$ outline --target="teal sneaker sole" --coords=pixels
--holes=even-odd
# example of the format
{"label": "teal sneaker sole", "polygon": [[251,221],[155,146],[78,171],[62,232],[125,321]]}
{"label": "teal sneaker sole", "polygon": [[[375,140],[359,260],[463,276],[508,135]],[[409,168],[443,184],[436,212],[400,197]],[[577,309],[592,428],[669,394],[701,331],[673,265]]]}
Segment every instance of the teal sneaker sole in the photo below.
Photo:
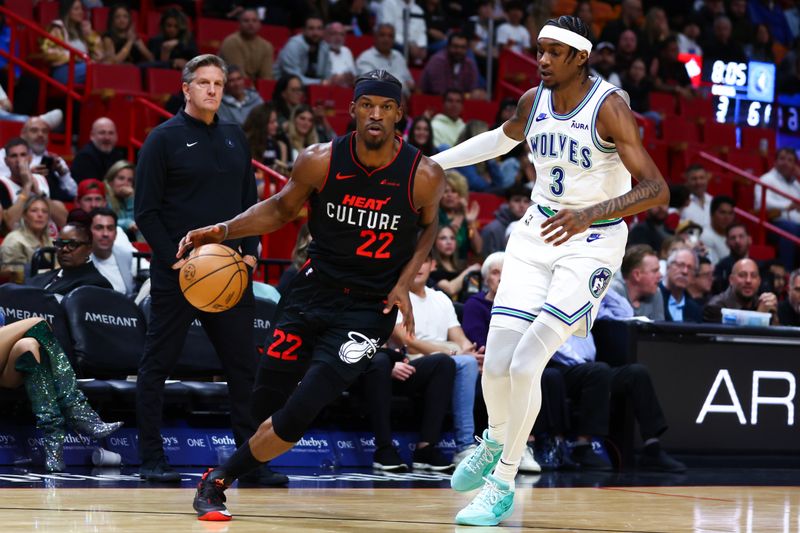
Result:
{"label": "teal sneaker sole", "polygon": [[513,513],[513,504],[509,509],[498,517],[494,516],[473,516],[463,515],[460,513],[456,515],[455,521],[457,525],[476,526],[495,526],[510,517]]}

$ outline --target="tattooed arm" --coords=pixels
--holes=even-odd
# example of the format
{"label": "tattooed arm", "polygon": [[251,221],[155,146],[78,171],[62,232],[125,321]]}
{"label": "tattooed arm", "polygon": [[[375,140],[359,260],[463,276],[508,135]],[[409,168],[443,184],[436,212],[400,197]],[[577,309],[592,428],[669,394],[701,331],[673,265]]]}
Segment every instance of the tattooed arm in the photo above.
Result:
{"label": "tattooed arm", "polygon": [[641,144],[638,127],[629,108],[621,96],[614,92],[605,100],[598,115],[597,126],[598,135],[603,139],[615,143],[617,151],[622,162],[638,183],[628,193],[579,210],[563,209],[542,224],[542,234],[547,235],[546,242],[556,245],[562,244],[575,234],[583,232],[595,221],[605,219],[629,216],[659,205],[666,205],[669,200],[669,192],[665,181],[652,159]]}

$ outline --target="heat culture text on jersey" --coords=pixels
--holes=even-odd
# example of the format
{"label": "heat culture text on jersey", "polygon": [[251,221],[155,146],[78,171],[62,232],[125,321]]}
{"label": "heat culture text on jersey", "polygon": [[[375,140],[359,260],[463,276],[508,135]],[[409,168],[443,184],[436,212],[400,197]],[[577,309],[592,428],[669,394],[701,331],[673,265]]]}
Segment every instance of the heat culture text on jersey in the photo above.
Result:
{"label": "heat culture text on jersey", "polygon": [[326,202],[326,212],[328,217],[347,224],[373,230],[381,230],[398,231],[401,215],[397,214],[389,214],[380,212],[391,200],[390,196],[380,199],[348,194],[345,194],[340,203]]}

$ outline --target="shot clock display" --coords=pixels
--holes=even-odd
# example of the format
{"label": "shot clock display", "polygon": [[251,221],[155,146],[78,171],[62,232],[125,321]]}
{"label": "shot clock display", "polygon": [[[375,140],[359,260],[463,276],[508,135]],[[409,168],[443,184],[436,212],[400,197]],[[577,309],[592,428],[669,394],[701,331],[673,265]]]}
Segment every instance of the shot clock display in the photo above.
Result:
{"label": "shot clock display", "polygon": [[704,73],[705,81],[712,83],[711,92],[714,97],[715,121],[722,123],[733,123],[741,126],[762,127],[773,127],[776,121],[775,98],[775,85],[776,69],[774,64],[752,61],[746,63],[715,61]]}

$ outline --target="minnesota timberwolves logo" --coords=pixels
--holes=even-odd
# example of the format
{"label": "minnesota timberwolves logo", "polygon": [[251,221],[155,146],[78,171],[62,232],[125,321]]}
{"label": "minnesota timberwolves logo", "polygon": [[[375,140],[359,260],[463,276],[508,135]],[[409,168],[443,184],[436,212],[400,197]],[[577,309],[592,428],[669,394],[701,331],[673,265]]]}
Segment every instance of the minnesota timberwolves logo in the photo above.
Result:
{"label": "minnesota timberwolves logo", "polygon": [[364,356],[371,358],[377,350],[377,346],[379,343],[379,339],[370,339],[359,332],[351,331],[348,334],[350,341],[343,343],[340,347],[339,352],[339,356],[341,360],[349,364],[354,364],[361,360]]}
{"label": "minnesota timberwolves logo", "polygon": [[598,268],[592,275],[589,282],[590,293],[596,298],[600,298],[607,287],[611,279],[611,271],[606,268]]}

